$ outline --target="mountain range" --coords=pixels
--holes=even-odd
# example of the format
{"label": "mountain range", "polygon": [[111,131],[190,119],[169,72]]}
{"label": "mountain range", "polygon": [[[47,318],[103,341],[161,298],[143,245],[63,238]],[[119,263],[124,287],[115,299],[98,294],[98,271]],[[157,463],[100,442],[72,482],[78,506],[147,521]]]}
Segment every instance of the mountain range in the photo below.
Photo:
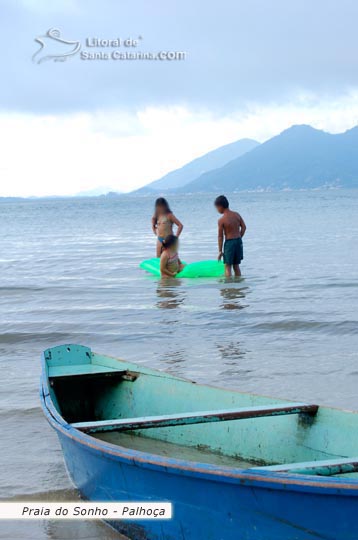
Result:
{"label": "mountain range", "polygon": [[218,148],[190,162],[182,167],[167,174],[163,177],[151,183],[136,191],[136,193],[144,194],[165,191],[173,191],[182,188],[203,174],[214,169],[220,168],[232,160],[237,158],[259,145],[257,141],[250,139],[241,139],[237,141]]}
{"label": "mountain range", "polygon": [[[238,149],[243,141],[248,141],[253,146],[222,165],[209,168],[211,162],[207,158],[217,152],[224,160],[224,146],[210,153],[150,184],[139,192],[174,192],[183,193],[206,192],[229,192],[245,190],[308,189],[323,187],[335,187],[358,188],[358,126],[339,134],[331,134],[307,125],[295,125],[276,136],[261,144],[251,140],[244,139],[226,146]],[[197,172],[202,162],[206,171],[187,181],[191,173]],[[191,172],[186,176],[186,170]]]}

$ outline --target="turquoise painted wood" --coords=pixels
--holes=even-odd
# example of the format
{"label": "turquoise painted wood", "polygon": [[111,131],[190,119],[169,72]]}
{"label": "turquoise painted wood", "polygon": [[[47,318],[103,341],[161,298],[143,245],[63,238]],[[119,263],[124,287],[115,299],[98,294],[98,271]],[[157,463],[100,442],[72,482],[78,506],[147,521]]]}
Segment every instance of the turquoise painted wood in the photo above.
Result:
{"label": "turquoise painted wood", "polygon": [[324,476],[339,475],[358,472],[358,458],[341,458],[339,459],[315,461],[303,463],[294,463],[282,465],[277,465],[258,468],[259,471],[265,470],[275,472],[293,472],[301,474],[319,475]]}
{"label": "turquoise painted wood", "polygon": [[[78,345],[64,345],[44,351],[41,398],[45,415],[59,437],[70,476],[84,497],[91,500],[157,500],[174,502],[174,519],[164,522],[117,522],[112,525],[135,540],[232,540],[307,540],[320,538],[334,540],[358,540],[358,524],[356,517],[358,506],[358,417],[356,413],[304,404],[287,403],[283,400],[209,387],[117,359],[93,353],[89,348]],[[121,427],[125,426],[126,434],[121,433]]]}

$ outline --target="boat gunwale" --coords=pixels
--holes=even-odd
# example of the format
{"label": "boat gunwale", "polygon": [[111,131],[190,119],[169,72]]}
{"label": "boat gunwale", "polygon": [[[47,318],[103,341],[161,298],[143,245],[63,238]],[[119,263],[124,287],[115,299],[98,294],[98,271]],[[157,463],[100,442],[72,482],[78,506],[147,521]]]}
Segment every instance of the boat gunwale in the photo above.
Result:
{"label": "boat gunwale", "polygon": [[[167,457],[131,449],[105,441],[96,438],[75,428],[63,418],[57,410],[51,397],[46,370],[46,363],[45,352],[42,352],[42,371],[40,389],[40,398],[42,407],[47,420],[52,427],[57,431],[95,453],[100,452],[109,458],[116,459],[130,465],[159,469],[174,474],[187,474],[213,481],[224,481],[232,484],[238,480],[242,486],[248,486],[255,485],[262,488],[287,490],[289,488],[295,491],[320,491],[325,488],[325,494],[337,495],[337,491],[344,496],[358,496],[358,479],[348,481],[343,478],[325,477],[324,482],[316,475],[268,471],[250,468],[249,469],[204,463]],[[197,384],[193,381],[168,374],[170,377],[177,378],[188,383]],[[336,409],[345,412],[355,412]],[[110,357],[118,361],[116,357]]]}

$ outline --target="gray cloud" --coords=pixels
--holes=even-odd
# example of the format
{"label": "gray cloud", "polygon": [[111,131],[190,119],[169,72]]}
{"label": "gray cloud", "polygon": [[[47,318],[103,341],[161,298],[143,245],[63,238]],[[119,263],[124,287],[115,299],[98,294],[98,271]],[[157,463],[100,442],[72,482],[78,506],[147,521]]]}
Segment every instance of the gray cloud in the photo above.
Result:
{"label": "gray cloud", "polygon": [[[358,86],[357,34],[358,4],[355,0],[247,0],[195,0],[136,0],[122,0],[46,2],[2,0],[0,28],[3,42],[1,68],[0,103],[1,109],[42,113],[62,113],[116,108],[135,109],[144,106],[182,104],[225,112],[245,108],[247,103],[290,100],[299,92],[311,92],[324,96],[340,95]],[[46,61],[38,65],[30,59],[39,46],[33,39],[53,27],[60,28],[65,39],[84,42],[87,37],[110,38],[142,35],[141,49],[147,51],[187,51],[187,59],[183,61],[85,61],[76,56],[64,62]]]}

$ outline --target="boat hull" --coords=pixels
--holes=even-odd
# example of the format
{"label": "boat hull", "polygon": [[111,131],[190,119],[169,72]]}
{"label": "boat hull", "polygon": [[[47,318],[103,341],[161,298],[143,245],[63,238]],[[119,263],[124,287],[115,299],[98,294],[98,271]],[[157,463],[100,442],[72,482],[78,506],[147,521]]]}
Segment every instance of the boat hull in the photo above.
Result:
{"label": "boat hull", "polygon": [[257,480],[216,476],[189,469],[160,467],[113,453],[77,439],[61,429],[57,430],[70,477],[84,498],[93,501],[114,501],[173,502],[173,519],[162,521],[122,521],[110,522],[113,527],[133,540],[313,540],[321,539],[334,540],[358,540],[358,523],[356,519],[358,502],[354,492],[348,493],[338,489],[328,490],[324,485],[304,486],[291,486],[287,484],[285,489]]}
{"label": "boat hull", "polygon": [[[272,403],[269,398],[230,392],[201,386],[178,378],[108,357],[101,357],[80,345],[63,345],[44,352],[40,397],[45,416],[58,435],[69,475],[83,497],[89,501],[118,502],[170,502],[173,506],[173,519],[167,520],[111,521],[112,526],[134,540],[358,540],[358,463],[357,452],[358,416],[349,412],[327,409],[308,406],[314,417],[276,416],[278,412],[299,413],[303,406],[292,408],[292,404]],[[176,443],[183,451],[174,453],[172,458],[149,449],[151,444],[143,445],[144,451],[103,440],[84,430],[112,422],[115,429],[125,426],[145,442],[146,438],[138,427],[151,429],[158,418],[166,427],[154,427],[157,444]],[[226,450],[226,456],[249,458],[249,468],[241,468],[239,460],[232,466],[186,458],[184,449],[190,444],[196,448],[207,444],[211,452]],[[198,421],[197,425],[174,425],[188,419]],[[212,411],[209,406],[216,402],[227,408]],[[242,419],[227,424],[229,414]],[[201,424],[209,418],[222,423]],[[255,417],[269,412],[272,419]],[[327,456],[335,459],[333,465],[324,461]],[[266,466],[257,464],[267,455]],[[99,399],[96,403],[91,402],[91,395]]]}

